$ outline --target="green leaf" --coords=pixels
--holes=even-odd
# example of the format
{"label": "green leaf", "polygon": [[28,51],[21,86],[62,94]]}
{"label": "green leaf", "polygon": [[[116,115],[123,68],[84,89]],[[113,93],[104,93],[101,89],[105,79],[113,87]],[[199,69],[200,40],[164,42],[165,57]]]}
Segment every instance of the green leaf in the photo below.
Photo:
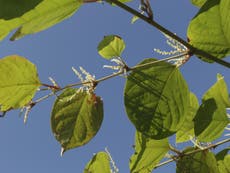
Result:
{"label": "green leaf", "polygon": [[199,103],[197,98],[195,94],[191,93],[190,94],[190,105],[188,113],[186,113],[185,117],[185,121],[183,123],[182,127],[177,131],[176,136],[176,142],[178,143],[182,142],[186,142],[186,141],[190,140],[190,137],[194,137],[194,124],[193,119],[196,114],[197,111],[199,107]]}
{"label": "green leaf", "polygon": [[[205,51],[219,58],[223,58],[229,55],[230,53],[230,17],[229,19],[230,11],[230,1],[228,0],[208,0],[202,7],[198,13],[192,20],[189,25],[187,33],[188,37],[189,40],[192,45],[197,48]],[[207,59],[203,59],[206,60],[207,62]],[[206,57],[201,57],[204,58]]]}
{"label": "green leaf", "polygon": [[93,156],[93,157],[90,161],[86,166],[84,170],[84,173],[111,173],[110,168],[110,159],[107,153],[105,152],[98,152],[97,154]]}
{"label": "green leaf", "polygon": [[99,44],[97,48],[98,49],[98,53],[104,58],[109,59],[116,57],[119,57],[122,53],[125,48],[125,44],[121,37],[114,35],[108,35],[110,36],[105,36],[101,42]]}
{"label": "green leaf", "polygon": [[221,74],[217,74],[217,82],[207,91],[203,97],[203,100],[208,100],[210,98],[215,98],[216,102],[219,104],[223,104],[226,108],[229,107],[230,107],[230,102],[228,88],[223,76]]}
{"label": "green leaf", "polygon": [[169,145],[168,140],[167,138],[160,140],[154,140],[150,138],[145,137],[145,136],[138,132],[136,133],[135,146],[135,152],[132,156],[130,160],[130,167],[131,173],[147,173],[151,172],[154,168],[160,161],[160,160],[164,158],[165,154],[167,153],[169,149]]}
{"label": "green leaf", "polygon": [[[159,62],[145,68],[135,70],[128,76],[125,88],[124,95],[124,100],[127,114],[132,123],[135,125],[136,129],[148,137],[155,139],[162,139],[167,137],[175,133],[181,126],[185,118],[185,114],[188,110],[189,106],[189,89],[178,68],[171,64],[166,62]],[[156,61],[153,59],[145,59],[141,64],[149,63]]]}
{"label": "green leaf", "polygon": [[41,84],[37,74],[37,71],[36,66],[29,61],[23,57],[16,55],[11,55],[13,56],[9,56],[2,58],[4,59],[0,59],[0,94],[0,111],[7,111],[11,109],[17,109],[27,105],[32,99],[34,96],[37,90],[40,86]]}
{"label": "green leaf", "polygon": [[51,123],[53,133],[56,138],[62,146],[63,152],[70,149],[81,146],[87,143],[95,136],[99,129],[101,125],[103,118],[103,103],[100,97],[93,94],[88,94],[84,91],[85,92],[78,92],[78,90],[73,88],[69,88],[65,90],[62,93],[55,102],[52,110]]}
{"label": "green leaf", "polygon": [[0,5],[0,11],[3,10],[0,14],[0,40],[1,40],[10,33],[13,29],[19,28],[11,38],[11,40],[18,39],[28,34],[32,34],[46,29],[54,25],[71,16],[82,4],[82,0],[42,0],[44,1],[38,0],[34,0],[29,2],[25,0],[19,2],[15,0],[0,2],[3,5]]}
{"label": "green leaf", "polygon": [[202,7],[207,0],[190,0],[192,4],[198,7]]}
{"label": "green leaf", "polygon": [[217,82],[205,93],[203,97],[201,106],[200,106],[194,119],[194,126],[195,134],[198,138],[201,141],[206,142],[210,142],[220,137],[223,132],[225,128],[229,122],[226,111],[226,107],[230,106],[229,105],[229,98],[226,84],[223,77],[222,76],[218,74],[217,77]]}
{"label": "green leaf", "polygon": [[[201,151],[197,153],[188,155],[189,156],[184,156],[179,159],[177,163],[177,167],[176,172],[179,173],[186,173],[190,172],[193,173],[221,173],[218,168],[217,166],[217,162],[213,153],[212,153],[207,150],[203,151]],[[188,150],[192,151],[191,148]]]}
{"label": "green leaf", "polygon": [[216,158],[219,170],[220,170],[220,173],[229,173],[230,171],[230,154],[229,156],[228,152],[230,149],[230,148],[227,148],[223,150],[216,154]]}

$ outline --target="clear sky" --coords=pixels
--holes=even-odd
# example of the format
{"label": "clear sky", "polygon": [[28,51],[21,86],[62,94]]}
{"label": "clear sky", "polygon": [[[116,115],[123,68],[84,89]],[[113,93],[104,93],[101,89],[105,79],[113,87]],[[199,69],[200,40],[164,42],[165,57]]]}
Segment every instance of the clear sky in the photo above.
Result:
{"label": "clear sky", "polygon": [[[74,74],[71,69],[72,65],[77,69],[80,65],[98,78],[113,73],[108,69],[103,69],[102,66],[111,63],[100,57],[97,52],[97,45],[104,35],[114,34],[119,35],[126,41],[126,48],[122,57],[130,66],[135,65],[143,59],[151,57],[162,58],[152,50],[155,48],[160,48],[164,50],[170,49],[165,42],[164,36],[154,28],[139,20],[135,24],[131,24],[131,20],[132,16],[128,13],[117,7],[113,7],[107,4],[97,4],[93,3],[82,6],[80,10],[72,17],[57,25],[47,30],[34,35],[27,36],[15,42],[10,42],[9,37],[0,43],[0,56],[2,57],[13,54],[17,54],[25,57],[37,65],[40,80],[44,83],[50,83],[48,79],[49,76],[53,77],[61,86],[72,83],[78,82],[78,78]],[[31,111],[27,124],[23,125],[23,117],[19,117],[19,111],[12,111],[4,118],[0,119],[0,172],[9,173],[44,173],[48,172],[53,173],[68,173],[73,172],[78,173],[82,172],[86,164],[96,152],[103,150],[107,146],[121,173],[129,173],[128,168],[129,158],[133,153],[134,136],[135,130],[126,115],[123,102],[123,93],[125,78],[121,77],[117,77],[101,83],[97,87],[96,93],[103,98],[104,104],[104,120],[101,129],[94,139],[86,145],[66,152],[63,157],[60,157],[60,146],[53,136],[50,126],[50,113],[55,97],[51,98],[39,104]],[[196,13],[198,9],[190,4],[190,0],[179,0],[175,1],[163,0],[152,0],[152,6],[155,20],[186,40],[186,32],[189,21]],[[230,87],[230,77],[228,69],[216,64],[208,64],[201,61],[193,56],[191,60],[184,65],[181,70],[191,89],[200,99],[205,91],[216,81],[216,74],[219,73],[223,74],[227,83]],[[169,172],[174,172],[174,163],[169,165],[155,170],[156,173]],[[138,8],[139,0],[135,0],[128,5]],[[227,57],[226,60],[230,61]]]}

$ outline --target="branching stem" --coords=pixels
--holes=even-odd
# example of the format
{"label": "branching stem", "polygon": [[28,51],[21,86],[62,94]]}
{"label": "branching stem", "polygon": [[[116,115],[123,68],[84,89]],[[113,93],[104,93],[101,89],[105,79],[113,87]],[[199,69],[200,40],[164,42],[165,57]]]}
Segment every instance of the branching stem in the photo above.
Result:
{"label": "branching stem", "polygon": [[217,63],[229,68],[230,68],[230,63],[216,57],[202,50],[198,49],[194,47],[186,41],[181,38],[170,31],[159,24],[155,21],[148,17],[147,17],[136,10],[119,1],[120,0],[110,0],[110,2],[114,3],[114,4],[128,12],[138,17],[144,21],[148,23],[162,32],[179,42],[188,48],[190,52],[189,54],[191,55],[196,54],[197,56],[201,56],[206,58]]}
{"label": "branching stem", "polygon": [[[182,153],[184,154],[182,155],[175,156],[176,159],[177,157],[177,159],[184,156],[188,156],[199,152],[211,149],[213,149],[219,146],[219,145],[223,145],[222,144],[230,142],[230,138],[223,140],[218,142],[214,144],[212,144],[202,149],[200,149],[200,148],[186,153]],[[174,161],[176,160],[174,159],[170,159],[168,160],[163,162],[157,165],[156,165],[154,169],[155,169],[162,166]]]}

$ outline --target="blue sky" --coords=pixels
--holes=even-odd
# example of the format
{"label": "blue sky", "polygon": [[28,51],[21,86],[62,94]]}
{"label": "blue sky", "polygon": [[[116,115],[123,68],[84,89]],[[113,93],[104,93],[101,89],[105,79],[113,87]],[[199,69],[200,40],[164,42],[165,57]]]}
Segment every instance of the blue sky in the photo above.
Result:
{"label": "blue sky", "polygon": [[[86,4],[72,17],[57,25],[47,30],[34,35],[27,36],[15,42],[10,42],[9,37],[0,43],[0,53],[1,57],[13,54],[17,54],[26,57],[37,66],[40,79],[44,83],[50,83],[48,79],[49,76],[53,77],[61,86],[72,83],[78,82],[78,78],[74,74],[71,69],[73,65],[76,69],[80,66],[84,67],[87,71],[99,78],[112,73],[110,69],[103,69],[102,66],[111,63],[100,57],[97,51],[97,45],[105,35],[114,34],[119,35],[126,41],[126,48],[122,56],[129,66],[135,65],[143,59],[151,57],[162,58],[158,54],[154,53],[153,48],[160,48],[166,51],[170,49],[165,42],[165,38],[159,31],[140,20],[133,24],[130,23],[132,16],[128,13],[122,10],[117,7],[113,7],[105,3],[106,4]],[[103,98],[104,104],[104,120],[101,128],[99,132],[93,140],[85,146],[66,152],[63,157],[60,157],[60,146],[53,136],[50,127],[50,114],[55,97],[50,98],[34,107],[30,114],[26,125],[23,124],[23,118],[18,116],[20,111],[12,111],[4,118],[0,120],[0,172],[11,173],[21,172],[28,173],[53,172],[57,173],[68,172],[73,172],[78,173],[82,172],[86,163],[90,160],[94,153],[108,148],[121,173],[128,173],[128,167],[129,157],[133,154],[132,146],[134,143],[134,137],[135,129],[129,121],[125,113],[123,101],[123,91],[125,78],[117,77],[100,83],[97,88],[96,93]],[[152,4],[154,15],[154,19],[164,26],[183,38],[186,39],[186,32],[189,21],[196,13],[198,9],[190,4],[189,0],[172,1],[164,0],[154,0]],[[220,73],[224,75],[226,81],[230,87],[229,69],[223,67],[217,64],[207,64],[194,57],[181,68],[184,76],[188,83],[191,90],[200,98],[203,94],[216,80],[216,74]],[[158,169],[153,172],[174,172],[174,163]],[[139,1],[135,0],[130,4],[137,9]],[[230,61],[227,57],[226,60]]]}

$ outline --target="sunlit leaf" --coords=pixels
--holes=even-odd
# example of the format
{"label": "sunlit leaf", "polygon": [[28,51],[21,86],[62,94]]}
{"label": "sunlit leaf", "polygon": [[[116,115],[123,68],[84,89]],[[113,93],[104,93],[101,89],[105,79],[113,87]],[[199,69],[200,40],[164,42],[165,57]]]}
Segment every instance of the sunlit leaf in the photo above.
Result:
{"label": "sunlit leaf", "polygon": [[226,84],[223,77],[221,75],[217,75],[217,81],[204,95],[202,100],[202,104],[200,106],[194,119],[194,126],[195,134],[198,138],[201,141],[206,142],[210,142],[220,137],[223,132],[225,128],[229,122],[226,111],[226,107],[230,106],[229,105],[229,98]]}
{"label": "sunlit leaf", "polygon": [[93,156],[93,157],[90,161],[86,166],[84,170],[84,173],[111,173],[110,168],[110,160],[108,154],[105,152],[100,152]]}
{"label": "sunlit leaf", "polygon": [[192,20],[189,25],[187,34],[190,42],[192,45],[209,53],[219,58],[223,58],[229,55],[230,53],[230,9],[230,1],[228,0],[208,0],[202,7],[198,13]]}
{"label": "sunlit leaf", "polygon": [[103,58],[110,59],[115,57],[119,57],[122,53],[125,48],[125,44],[121,37],[114,35],[108,35],[110,36],[105,36],[101,42],[99,44],[97,50],[98,48],[98,52]]}
{"label": "sunlit leaf", "polygon": [[167,138],[160,140],[154,140],[150,138],[148,138],[142,135],[142,134],[138,132],[136,133],[135,146],[135,152],[132,156],[130,160],[130,167],[131,173],[147,173],[151,172],[154,167],[156,166],[169,150],[169,145],[168,140]]}
{"label": "sunlit leaf", "polygon": [[42,0],[36,0],[30,1],[22,0],[19,2],[16,0],[12,0],[6,1],[0,0],[0,40],[9,34],[13,29],[20,28],[16,32],[12,37],[11,40],[14,40],[24,36],[24,35],[31,34],[41,31],[50,27],[54,25],[71,16],[82,4],[82,0],[46,0],[40,1]]}
{"label": "sunlit leaf", "polygon": [[185,120],[183,123],[182,127],[177,131],[176,136],[176,142],[178,143],[182,142],[186,142],[186,141],[190,140],[190,137],[194,137],[194,124],[193,119],[196,114],[197,111],[199,107],[199,103],[197,98],[194,93],[190,93],[190,105],[188,113],[186,113]]}
{"label": "sunlit leaf", "polygon": [[36,66],[26,59],[20,56],[16,55],[13,55],[0,59],[0,110],[2,111],[6,111],[12,109],[16,109],[21,108],[26,105],[31,101],[40,85],[41,85],[39,78],[38,78]]}
{"label": "sunlit leaf", "polygon": [[200,7],[202,7],[207,0],[189,0],[191,1],[193,5]]}
{"label": "sunlit leaf", "polygon": [[202,99],[203,100],[208,100],[210,98],[215,98],[216,102],[218,102],[218,104],[223,104],[226,108],[229,107],[230,107],[230,99],[227,85],[225,81],[223,76],[221,74],[217,74],[217,81],[205,94]]}
{"label": "sunlit leaf", "polygon": [[[171,135],[175,133],[181,126],[185,118],[185,114],[189,108],[189,96],[190,92],[186,83],[178,68],[171,64],[166,62],[159,62],[145,68],[135,70],[128,76],[125,88],[124,97],[125,105],[127,114],[132,123],[135,125],[136,129],[148,137],[155,139],[162,139]],[[142,62],[141,64],[148,63],[155,61],[154,59],[147,59]]]}
{"label": "sunlit leaf", "polygon": [[227,148],[223,150],[216,154],[216,158],[218,166],[220,173],[229,173],[230,171],[230,155],[228,153],[230,149],[230,148]]}
{"label": "sunlit leaf", "polygon": [[[179,173],[201,173],[220,173],[217,164],[217,162],[213,153],[212,153],[207,150],[203,151],[201,151],[197,153],[186,156],[184,156],[177,161],[177,165],[176,172]],[[186,151],[192,151],[191,148]]]}
{"label": "sunlit leaf", "polygon": [[77,147],[81,146],[87,143],[95,136],[99,129],[101,125],[103,118],[103,104],[101,98],[93,94],[88,94],[85,92],[77,92],[77,89],[70,88],[65,90],[58,98],[55,102],[53,107],[51,119],[51,124],[54,135],[61,145],[64,151]]}

